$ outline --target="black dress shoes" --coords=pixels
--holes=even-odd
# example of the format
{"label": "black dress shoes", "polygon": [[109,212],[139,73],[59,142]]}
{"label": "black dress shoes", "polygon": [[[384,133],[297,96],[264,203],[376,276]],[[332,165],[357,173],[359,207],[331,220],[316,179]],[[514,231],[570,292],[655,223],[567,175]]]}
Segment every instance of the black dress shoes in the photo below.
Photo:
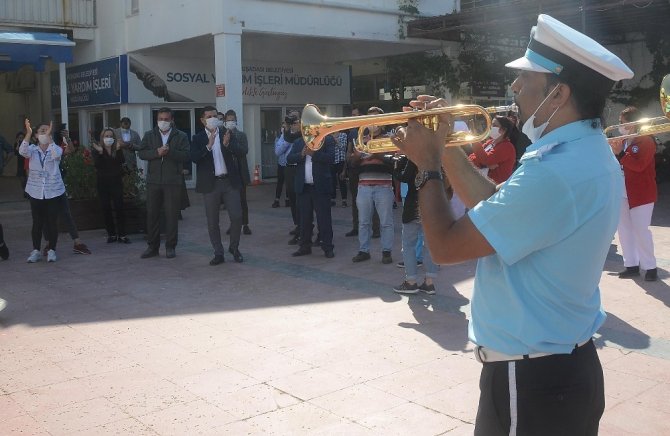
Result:
{"label": "black dress shoes", "polygon": [[646,271],[644,279],[646,281],[656,281],[658,278],[657,272],[657,268],[653,268]]}
{"label": "black dress shoes", "polygon": [[310,255],[312,252],[311,248],[307,246],[308,247],[301,247],[296,251],[291,255],[294,257],[302,256],[306,255]]}
{"label": "black dress shoes", "polygon": [[636,266],[632,267],[626,267],[626,269],[620,272],[619,271],[618,277],[622,279],[627,278],[635,277],[640,275],[639,268],[639,266]]}
{"label": "black dress shoes", "polygon": [[176,256],[175,248],[173,247],[171,248],[166,248],[166,258],[175,258]]}
{"label": "black dress shoes", "polygon": [[224,256],[222,255],[216,255],[210,260],[209,264],[212,266],[215,266],[221,264],[225,262]]}
{"label": "black dress shoes", "polygon": [[326,250],[325,253],[325,257],[328,258],[332,258],[334,257],[334,253],[333,250]]}
{"label": "black dress shoes", "polygon": [[152,248],[153,247],[149,247],[141,254],[141,258],[144,259],[158,256],[159,254],[158,249]]}
{"label": "black dress shoes", "polygon": [[233,255],[234,261],[238,263],[242,263],[243,261],[244,260],[242,255],[238,249],[229,249],[229,252]]}
{"label": "black dress shoes", "polygon": [[352,229],[352,230],[346,233],[345,236],[348,237],[358,236],[358,229]]}

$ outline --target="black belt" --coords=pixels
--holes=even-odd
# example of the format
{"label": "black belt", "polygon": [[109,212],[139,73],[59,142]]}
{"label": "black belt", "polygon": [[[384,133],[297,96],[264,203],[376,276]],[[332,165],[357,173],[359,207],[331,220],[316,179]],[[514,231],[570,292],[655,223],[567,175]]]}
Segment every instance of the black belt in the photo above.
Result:
{"label": "black belt", "polygon": [[297,164],[287,164],[287,167],[297,167]]}
{"label": "black belt", "polygon": [[225,174],[221,175],[215,176],[215,179],[222,179],[220,180],[226,179],[228,178],[228,174]]}

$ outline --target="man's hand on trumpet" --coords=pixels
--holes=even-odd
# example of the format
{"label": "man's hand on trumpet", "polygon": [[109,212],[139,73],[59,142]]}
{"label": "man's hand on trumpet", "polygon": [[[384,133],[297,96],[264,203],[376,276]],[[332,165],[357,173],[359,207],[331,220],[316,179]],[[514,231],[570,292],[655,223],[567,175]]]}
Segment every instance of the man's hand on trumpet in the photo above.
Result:
{"label": "man's hand on trumpet", "polygon": [[[425,127],[413,119],[409,120],[406,127],[397,128],[396,134],[392,139],[393,143],[406,154],[409,159],[416,164],[420,171],[433,170],[439,170],[441,166],[441,158],[445,144],[445,138],[451,133],[452,118],[447,114],[439,114],[438,119],[439,125],[438,130],[434,131]],[[449,106],[446,100],[427,95],[419,95],[416,100],[409,101],[410,106],[402,109],[406,111],[429,109]]]}
{"label": "man's hand on trumpet", "polygon": [[302,156],[304,157],[308,156],[306,155],[313,156],[315,152],[315,151],[310,148],[306,145],[305,145],[302,151]]}
{"label": "man's hand on trumpet", "polygon": [[623,150],[624,141],[623,139],[613,138],[608,138],[609,145],[610,145],[612,149],[614,154],[616,155],[620,154]]}

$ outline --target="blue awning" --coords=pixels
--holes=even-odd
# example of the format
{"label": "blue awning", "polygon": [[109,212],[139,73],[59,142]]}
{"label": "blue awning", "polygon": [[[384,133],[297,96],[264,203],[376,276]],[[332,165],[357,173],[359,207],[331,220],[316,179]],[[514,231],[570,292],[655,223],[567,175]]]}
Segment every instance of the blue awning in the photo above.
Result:
{"label": "blue awning", "polygon": [[72,63],[73,59],[73,48],[76,44],[63,35],[52,33],[26,33],[0,32],[0,71],[14,71],[25,65],[32,65],[35,71],[43,71],[46,61],[49,59],[56,63]]}

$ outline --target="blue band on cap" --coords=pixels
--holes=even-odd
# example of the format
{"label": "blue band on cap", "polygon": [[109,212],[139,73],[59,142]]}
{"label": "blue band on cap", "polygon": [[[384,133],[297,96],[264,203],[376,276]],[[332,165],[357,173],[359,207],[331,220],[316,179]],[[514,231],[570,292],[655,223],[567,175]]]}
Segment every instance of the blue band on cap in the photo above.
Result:
{"label": "blue band on cap", "polygon": [[563,66],[541,55],[534,51],[529,48],[528,47],[525,54],[525,58],[526,58],[532,62],[539,65],[548,70],[558,75],[562,72]]}

